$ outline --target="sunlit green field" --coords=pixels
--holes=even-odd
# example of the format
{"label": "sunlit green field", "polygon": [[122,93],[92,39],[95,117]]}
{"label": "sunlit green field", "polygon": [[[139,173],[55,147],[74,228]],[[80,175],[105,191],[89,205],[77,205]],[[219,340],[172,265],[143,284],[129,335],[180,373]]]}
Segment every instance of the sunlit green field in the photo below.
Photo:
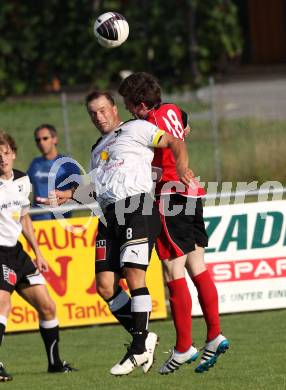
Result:
{"label": "sunlit green field", "polygon": [[[286,340],[285,327],[286,310],[278,310],[265,312],[229,315],[225,315],[221,317],[223,333],[230,338],[231,347],[228,352],[220,357],[216,365],[208,373],[198,374],[193,371],[197,363],[182,366],[177,372],[162,377],[157,371],[161,364],[169,356],[165,353],[174,343],[174,330],[171,320],[150,322],[150,329],[158,333],[160,337],[160,343],[156,352],[156,361],[151,371],[144,375],[140,367],[126,377],[114,377],[109,374],[109,369],[122,358],[125,351],[124,343],[130,341],[129,335],[118,325],[100,326],[63,330],[61,334],[61,350],[63,358],[67,360],[80,370],[69,374],[46,374],[46,359],[40,335],[36,332],[23,334],[7,335],[1,348],[1,359],[14,377],[13,381],[0,385],[12,389],[87,389],[106,389],[110,390],[133,389],[155,389],[236,390],[286,390],[286,372],[285,349]],[[205,326],[202,318],[195,318],[193,322],[193,338],[196,346],[203,347],[205,334]]]}

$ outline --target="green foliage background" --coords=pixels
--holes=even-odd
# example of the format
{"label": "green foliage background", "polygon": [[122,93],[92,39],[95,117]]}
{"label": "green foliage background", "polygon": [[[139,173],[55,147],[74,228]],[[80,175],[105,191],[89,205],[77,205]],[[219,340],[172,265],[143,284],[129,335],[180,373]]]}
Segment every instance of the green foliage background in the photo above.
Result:
{"label": "green foliage background", "polygon": [[[49,0],[36,1],[32,0],[12,0],[1,2],[0,13],[0,96],[45,90],[54,78],[58,78],[64,87],[70,87],[82,84],[96,86],[100,88],[109,87],[118,82],[120,70],[142,71],[150,71],[158,77],[166,89],[192,84],[196,78],[201,81],[205,75],[216,70],[223,70],[230,59],[240,55],[241,41],[236,8],[232,0],[172,0],[168,1],[160,0],[149,1],[131,0],[71,0],[67,1]],[[111,50],[101,48],[97,43],[93,33],[93,24],[97,16],[106,11],[116,11],[122,13],[128,20],[130,27],[130,36],[126,43],[119,48]]]}

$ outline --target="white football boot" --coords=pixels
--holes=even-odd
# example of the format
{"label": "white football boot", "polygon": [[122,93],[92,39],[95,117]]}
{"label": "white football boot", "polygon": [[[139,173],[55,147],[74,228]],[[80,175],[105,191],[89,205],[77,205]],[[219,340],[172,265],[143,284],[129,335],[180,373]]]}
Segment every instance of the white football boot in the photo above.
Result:
{"label": "white football boot", "polygon": [[152,332],[149,332],[145,341],[145,345],[148,356],[148,358],[147,362],[142,365],[142,369],[144,373],[147,373],[151,368],[153,364],[154,360],[154,355],[156,347],[159,343],[159,339],[158,335]]}
{"label": "white football boot", "polygon": [[227,338],[221,334],[219,334],[216,338],[212,340],[205,345],[203,353],[200,361],[198,366],[196,367],[195,372],[199,373],[203,373],[204,371],[208,371],[208,369],[214,366],[220,354],[225,353],[226,351],[229,347],[229,342]]}
{"label": "white football boot", "polygon": [[132,354],[132,353],[128,351],[125,355],[122,360],[110,369],[110,374],[117,376],[127,375],[132,372],[135,368],[141,366],[148,361],[148,354],[146,351],[141,354]]}
{"label": "white football boot", "polygon": [[186,352],[182,353],[178,352],[174,347],[169,357],[165,363],[163,364],[159,370],[160,375],[161,374],[168,374],[173,372],[178,369],[181,365],[185,363],[189,363],[189,364],[196,360],[199,354],[197,349],[195,347],[191,346]]}

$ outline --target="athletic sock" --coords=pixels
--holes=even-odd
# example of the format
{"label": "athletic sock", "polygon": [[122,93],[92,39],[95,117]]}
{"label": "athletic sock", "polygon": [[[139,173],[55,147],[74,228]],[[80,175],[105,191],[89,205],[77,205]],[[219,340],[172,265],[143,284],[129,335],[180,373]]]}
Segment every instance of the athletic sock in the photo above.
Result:
{"label": "athletic sock", "polygon": [[0,315],[0,345],[1,345],[3,340],[6,327],[7,321],[7,317],[6,317],[2,315]]}
{"label": "athletic sock", "polygon": [[132,325],[132,334],[133,338],[131,346],[131,351],[136,354],[140,354],[146,351],[145,345],[145,341],[148,334],[148,329],[149,317],[152,310],[152,301],[147,287],[139,288],[131,291],[131,303]]}
{"label": "athletic sock", "polygon": [[217,337],[220,333],[220,324],[218,302],[218,295],[216,287],[212,279],[208,270],[207,270],[192,278],[194,284],[198,292],[198,297],[203,313],[204,317],[207,327],[207,342],[212,340]]}
{"label": "athletic sock", "polygon": [[179,279],[173,280],[167,283],[169,290],[170,296],[169,300],[174,323],[176,330],[176,345],[175,347],[178,352],[185,352],[189,349],[192,344],[192,320],[191,315],[192,305],[192,301],[189,289],[185,278],[181,278]]}
{"label": "athletic sock", "polygon": [[108,305],[110,310],[114,316],[125,329],[130,333],[131,333],[132,327],[132,322],[131,303],[131,299],[127,293],[120,287],[119,287],[115,294],[109,299],[107,300],[106,301]]}
{"label": "athletic sock", "polygon": [[45,347],[47,355],[49,367],[54,366],[60,366],[62,365],[62,361],[60,360],[59,353],[58,342],[59,344],[59,328],[58,324],[59,324],[57,319],[53,319],[55,320],[43,321],[45,320],[40,320],[40,331]]}

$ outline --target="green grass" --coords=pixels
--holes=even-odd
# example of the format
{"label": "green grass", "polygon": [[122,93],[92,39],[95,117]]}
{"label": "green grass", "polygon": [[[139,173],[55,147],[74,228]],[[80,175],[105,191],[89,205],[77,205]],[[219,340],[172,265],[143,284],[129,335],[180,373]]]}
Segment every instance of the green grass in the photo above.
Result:
{"label": "green grass", "polygon": [[[284,168],[286,161],[285,154],[286,134],[285,130],[286,126],[286,121],[270,121],[253,119],[249,119],[224,120],[220,121],[218,130],[219,134],[219,152],[221,164],[221,169],[223,181],[237,182],[242,181],[250,182],[255,181],[262,183],[266,181],[278,181],[285,185],[286,183],[286,172]],[[215,167],[212,134],[209,121],[197,121],[193,123],[193,131],[190,137],[187,138],[191,165],[196,173],[205,181],[215,181]]]}
{"label": "green grass", "polygon": [[[220,120],[219,124],[220,156],[223,181],[229,181],[233,182],[244,181],[250,182],[256,179],[260,183],[269,180],[276,180],[285,185],[286,181],[285,159],[286,125],[285,121],[272,121],[249,119],[241,119],[237,120]],[[33,141],[33,131],[39,124],[50,122],[58,128],[60,141],[59,150],[66,154],[63,130],[63,120],[60,99],[58,95],[31,100],[2,102],[0,106],[1,127],[14,136],[19,146],[19,151],[15,166],[23,170],[27,169],[31,160],[39,154]],[[191,166],[196,174],[200,176],[203,182],[215,181],[215,167],[211,123],[207,120],[191,120],[192,133],[188,140]],[[83,101],[68,101],[68,110],[72,151],[72,156],[81,163],[86,170],[89,162],[91,147],[99,137],[99,133],[91,123],[85,109]],[[189,103],[179,103],[187,112],[203,110],[207,108],[194,101]],[[130,114],[125,111],[123,106],[118,104],[123,120],[130,118]]]}
{"label": "green grass", "polygon": [[[109,368],[123,356],[124,348],[123,344],[130,338],[119,325],[105,326],[100,326],[63,330],[61,334],[61,352],[63,357],[78,367],[80,371],[69,374],[46,374],[46,359],[42,342],[38,333],[7,335],[4,344],[1,348],[1,359],[14,376],[14,380],[4,385],[11,389],[98,389],[118,390],[133,389],[156,389],[235,390],[286,390],[286,375],[285,346],[286,342],[285,325],[286,310],[278,310],[265,312],[229,315],[221,316],[221,320],[223,332],[230,338],[231,347],[229,351],[220,357],[215,367],[208,372],[203,374],[194,373],[195,364],[182,366],[176,373],[165,376],[158,375],[157,371],[161,363],[169,356],[165,353],[174,343],[174,329],[171,321],[161,321],[151,322],[150,329],[160,334],[160,344],[156,352],[156,361],[152,370],[145,376],[139,367],[133,373],[126,377],[114,378],[109,373]],[[193,323],[193,337],[196,345],[200,346],[204,345],[205,327],[202,318],[194,318]]]}

